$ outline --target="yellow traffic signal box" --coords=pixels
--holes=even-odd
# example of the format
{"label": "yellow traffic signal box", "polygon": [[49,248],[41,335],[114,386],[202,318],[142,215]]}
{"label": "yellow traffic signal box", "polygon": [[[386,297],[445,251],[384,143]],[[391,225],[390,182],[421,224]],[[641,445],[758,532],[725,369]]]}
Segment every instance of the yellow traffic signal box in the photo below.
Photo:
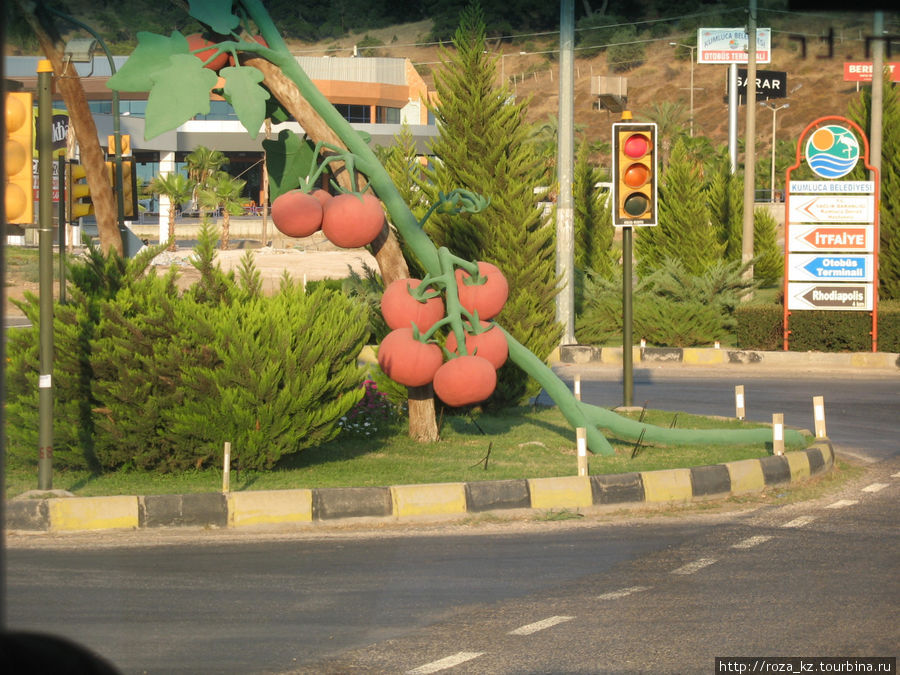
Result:
{"label": "yellow traffic signal box", "polygon": [[5,200],[6,222],[14,224],[32,224],[34,219],[33,159],[34,153],[33,110],[32,94],[27,92],[9,92],[5,97],[6,136],[5,143]]}
{"label": "yellow traffic signal box", "polygon": [[640,123],[625,122],[613,124],[613,225],[618,226],[652,226],[657,224],[657,125],[653,123]]}

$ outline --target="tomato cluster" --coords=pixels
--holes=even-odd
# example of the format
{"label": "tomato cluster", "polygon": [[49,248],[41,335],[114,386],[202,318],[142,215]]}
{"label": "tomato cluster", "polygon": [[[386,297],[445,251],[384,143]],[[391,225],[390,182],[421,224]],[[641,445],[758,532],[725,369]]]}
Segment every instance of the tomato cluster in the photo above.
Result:
{"label": "tomato cluster", "polygon": [[370,244],[381,232],[384,226],[385,218],[380,200],[371,193],[358,194],[346,193],[332,197],[326,190],[316,189],[308,193],[296,188],[280,195],[272,202],[272,218],[275,225],[283,234],[293,237],[307,237],[321,230],[332,243],[343,248],[358,248]]}
{"label": "tomato cluster", "polygon": [[[213,56],[216,51],[216,42],[209,40],[199,33],[195,33],[185,36],[188,43],[189,50],[194,53],[201,61],[205,61]],[[236,65],[234,55],[224,52],[219,54],[209,63],[204,66],[218,73],[223,67]],[[266,40],[261,35],[249,36],[249,39],[262,45],[268,47]]]}
{"label": "tomato cluster", "polygon": [[446,405],[463,406],[485,401],[498,385],[496,372],[508,358],[508,346],[504,332],[494,323],[480,319],[496,316],[505,304],[508,294],[508,283],[498,268],[488,263],[479,262],[479,279],[471,279],[469,274],[459,269],[455,271],[458,298],[463,309],[472,316],[480,317],[477,330],[470,322],[463,322],[465,337],[465,353],[461,353],[455,331],[451,330],[445,341],[445,350],[449,358],[444,362],[444,353],[438,345],[421,337],[430,333],[438,323],[445,322],[445,305],[437,291],[421,289],[422,279],[402,279],[392,282],[384,292],[381,305],[382,313],[391,331],[383,340],[378,351],[378,362],[383,371],[394,381],[407,386],[422,386],[432,382],[435,392]]}

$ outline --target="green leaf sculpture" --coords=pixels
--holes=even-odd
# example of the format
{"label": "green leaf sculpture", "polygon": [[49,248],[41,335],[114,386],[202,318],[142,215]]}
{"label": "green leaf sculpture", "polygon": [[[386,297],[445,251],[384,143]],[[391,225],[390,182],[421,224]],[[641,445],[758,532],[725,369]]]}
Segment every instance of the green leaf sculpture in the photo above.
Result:
{"label": "green leaf sculpture", "polygon": [[284,129],[279,132],[278,138],[273,140],[264,140],[262,144],[266,152],[266,163],[269,174],[270,200],[273,201],[282,194],[298,187],[302,178],[308,175],[314,159],[314,151],[310,144],[289,129]]}
{"label": "green leaf sculpture", "polygon": [[107,82],[107,87],[113,90],[129,92],[147,92],[154,86],[154,76],[169,66],[171,56],[177,54],[190,54],[188,42],[184,35],[177,31],[173,31],[170,37],[142,31],[137,33],[138,44],[135,50],[125,63]]}
{"label": "green leaf sculpture", "polygon": [[216,73],[202,66],[202,62],[191,54],[174,54],[168,57],[168,66],[158,70],[152,75],[153,85],[149,93],[146,115],[145,138],[150,139],[175,128],[199,114],[208,114],[210,107],[210,92],[219,79]]}
{"label": "green leaf sculpture", "polygon": [[215,32],[226,36],[239,25],[239,18],[231,12],[232,3],[219,0],[190,0],[189,4],[191,16],[210,27]]}
{"label": "green leaf sculpture", "polygon": [[256,138],[265,119],[267,100],[270,96],[269,92],[259,85],[265,77],[257,68],[238,66],[222,68],[220,74],[225,80],[224,96],[234,109],[238,117],[252,138]]}

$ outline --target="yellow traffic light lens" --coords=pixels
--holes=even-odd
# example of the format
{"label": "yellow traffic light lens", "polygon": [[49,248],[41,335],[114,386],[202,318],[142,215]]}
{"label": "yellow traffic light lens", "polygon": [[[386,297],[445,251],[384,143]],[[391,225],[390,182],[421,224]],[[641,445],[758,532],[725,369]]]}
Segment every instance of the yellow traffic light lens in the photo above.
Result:
{"label": "yellow traffic light lens", "polygon": [[622,152],[628,157],[635,159],[641,158],[649,152],[650,148],[650,142],[647,136],[637,133],[629,136],[624,142],[622,146]]}
{"label": "yellow traffic light lens", "polygon": [[7,96],[5,108],[6,120],[6,132],[9,134],[17,131],[24,125],[26,118],[26,110],[22,101],[17,96]]}
{"label": "yellow traffic light lens", "polygon": [[14,175],[18,174],[25,168],[28,154],[22,144],[13,140],[7,140],[6,144],[5,165],[7,175]]}
{"label": "yellow traffic light lens", "polygon": [[26,195],[22,189],[17,185],[13,183],[6,183],[5,198],[6,217],[11,222],[18,222],[17,220],[26,213],[27,207]]}
{"label": "yellow traffic light lens", "polygon": [[649,200],[647,196],[640,193],[635,193],[626,197],[623,206],[624,211],[630,216],[634,217],[638,217],[644,214],[649,209]]}
{"label": "yellow traffic light lens", "polygon": [[638,188],[646,184],[650,177],[650,170],[645,164],[631,164],[625,171],[622,177],[623,182],[629,187],[634,188]]}

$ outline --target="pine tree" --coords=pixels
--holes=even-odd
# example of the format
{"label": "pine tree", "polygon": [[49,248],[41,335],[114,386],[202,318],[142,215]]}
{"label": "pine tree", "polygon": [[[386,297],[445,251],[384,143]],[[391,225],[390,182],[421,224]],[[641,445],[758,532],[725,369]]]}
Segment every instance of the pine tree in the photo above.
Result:
{"label": "pine tree", "polygon": [[576,156],[573,177],[575,236],[575,267],[580,270],[591,270],[600,277],[610,279],[615,272],[619,254],[613,247],[615,229],[612,224],[608,195],[599,193],[596,187],[601,172],[589,163],[589,144],[585,138],[579,146]]}
{"label": "pine tree", "polygon": [[726,165],[722,165],[715,171],[706,192],[706,198],[710,214],[712,226],[719,232],[719,240],[724,246],[724,260],[732,261],[741,259],[743,216],[742,210],[743,198],[743,187],[739,175],[730,173],[730,168]]}
{"label": "pine tree", "polygon": [[[881,188],[879,255],[879,299],[900,299],[900,89],[886,77],[883,92],[882,149],[880,182]],[[871,87],[865,87],[857,99],[850,104],[849,117],[860,125],[871,136]]]}
{"label": "pine tree", "polygon": [[[454,39],[455,53],[444,52],[444,67],[434,74],[439,103],[433,110],[441,133],[431,148],[439,161],[427,169],[420,189],[433,201],[440,190],[446,193],[463,187],[490,199],[490,205],[479,214],[435,214],[424,227],[437,246],[446,246],[459,257],[494,263],[509,281],[510,297],[497,321],[539,358],[546,358],[559,341],[562,328],[554,321],[556,288],[554,230],[545,221],[538,206],[539,197],[533,193],[545,169],[528,140],[529,127],[525,119],[526,104],[512,102],[507,87],[496,88],[496,58],[486,53],[485,26],[481,7],[476,1],[464,10]],[[508,363],[499,370],[498,387],[488,405],[502,406],[516,403],[538,392],[538,385],[514,364]]]}
{"label": "pine tree", "polygon": [[702,186],[702,167],[688,156],[684,142],[679,139],[673,148],[669,163],[659,187],[658,226],[641,228],[635,242],[638,272],[642,277],[661,266],[668,259],[680,261],[688,272],[700,275],[710,266],[723,258],[725,249],[716,230],[710,223],[710,216]]}

